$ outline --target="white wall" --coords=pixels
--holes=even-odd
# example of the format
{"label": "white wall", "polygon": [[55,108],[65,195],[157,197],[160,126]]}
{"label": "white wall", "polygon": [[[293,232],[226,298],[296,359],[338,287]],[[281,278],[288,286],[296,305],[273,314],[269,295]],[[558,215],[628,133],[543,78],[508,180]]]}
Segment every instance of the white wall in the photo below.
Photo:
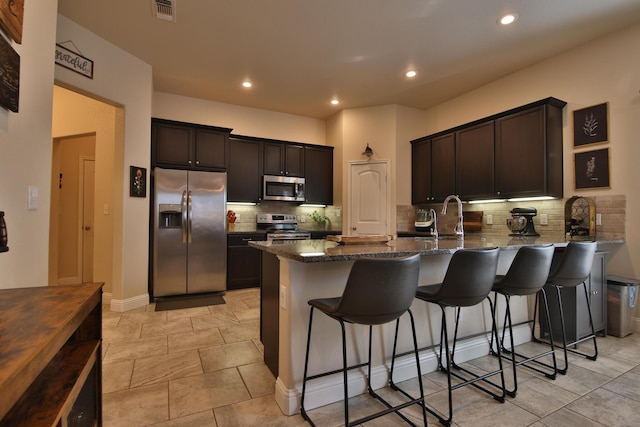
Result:
{"label": "white wall", "polygon": [[[0,211],[4,211],[8,230],[9,252],[0,253],[0,288],[28,287],[48,285],[48,253],[51,151],[51,103],[53,88],[55,35],[56,27],[57,1],[28,2],[24,9],[23,39],[20,45],[11,43],[20,56],[20,84],[19,113],[14,113],[0,108]],[[39,206],[37,210],[27,211],[27,192],[30,185],[39,189]]]}
{"label": "white wall", "polygon": [[[625,194],[627,202],[626,244],[609,254],[608,273],[640,278],[640,223],[634,220],[640,215],[640,193],[636,188],[640,180],[640,169],[636,166],[640,155],[637,126],[640,115],[640,56],[637,49],[640,44],[640,24],[632,27],[588,43],[580,47],[542,62],[431,109],[426,112],[427,134],[443,130],[531,102],[551,96],[558,98],[567,102],[564,112],[564,196],[569,197],[575,194],[583,196],[616,195]],[[610,188],[575,191],[574,185],[572,111],[604,102],[609,102],[609,144],[597,145],[593,148],[610,147]]]}
{"label": "white wall", "polygon": [[57,83],[83,93],[124,107],[124,126],[114,132],[122,137],[122,143],[114,155],[116,167],[113,178],[115,187],[113,204],[114,224],[114,268],[112,309],[115,302],[125,308],[147,302],[146,296],[148,287],[148,255],[149,191],[146,198],[129,198],[129,165],[148,168],[150,163],[150,128],[152,93],[152,71],[150,66],[86,30],[63,16],[58,15],[56,42],[71,40],[82,51],[83,55],[94,61],[94,77],[90,79],[61,67],[56,67],[55,76]]}
{"label": "white wall", "polygon": [[325,128],[325,121],[306,117],[211,101],[174,95],[160,92],[153,92],[153,117],[199,124],[229,128],[233,129],[232,133],[239,135],[251,136],[322,145],[326,145]]}

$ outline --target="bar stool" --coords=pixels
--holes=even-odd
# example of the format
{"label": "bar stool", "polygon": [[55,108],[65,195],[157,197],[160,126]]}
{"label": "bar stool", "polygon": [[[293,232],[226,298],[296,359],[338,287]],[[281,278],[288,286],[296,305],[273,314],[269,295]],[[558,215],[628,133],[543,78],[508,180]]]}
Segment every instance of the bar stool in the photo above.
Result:
{"label": "bar stool", "polygon": [[[593,321],[590,301],[586,285],[586,281],[590,274],[592,267],[597,244],[594,242],[581,242],[571,241],[567,246],[558,266],[552,271],[547,280],[546,286],[555,288],[557,296],[562,336],[562,345],[565,361],[564,368],[558,370],[559,373],[566,374],[568,367],[568,352],[580,355],[591,360],[596,360],[598,355],[596,336]],[[591,334],[576,340],[570,343],[566,342],[565,322],[563,308],[561,292],[561,288],[577,287],[583,285],[587,309],[591,330]],[[578,344],[592,339],[594,348],[593,355],[576,350]]]}
{"label": "bar stool", "polygon": [[[548,278],[554,252],[553,244],[546,246],[526,246],[519,249],[506,275],[497,275],[493,287],[495,294],[494,310],[497,310],[497,304],[498,294],[503,295],[506,302],[505,315],[501,338],[498,343],[502,357],[510,360],[512,364],[514,386],[512,390],[505,390],[508,395],[515,397],[517,390],[517,381],[516,366],[523,366],[543,374],[550,379],[555,379],[557,372],[557,364],[552,334],[550,338],[550,345],[548,350],[533,356],[526,356],[516,352],[513,337],[513,329],[510,305],[511,296],[521,296],[536,295],[536,309],[541,296],[543,304],[545,320],[549,330],[551,330],[551,324],[547,297],[544,288]],[[505,334],[508,326],[510,341],[510,348],[505,347]],[[536,316],[534,311],[533,319],[525,321],[532,324],[532,336],[534,333]],[[551,356],[552,360],[551,364],[539,361],[538,359]],[[492,339],[491,352],[497,355],[493,350],[493,341]],[[546,370],[539,368],[546,366]]]}
{"label": "bar stool", "polygon": [[[352,266],[342,297],[315,299],[307,301],[310,306],[309,323],[300,411],[303,418],[311,424],[315,425],[309,417],[304,407],[304,403],[307,381],[316,379],[342,371],[344,386],[344,414],[345,426],[351,426],[363,423],[387,414],[394,412],[411,425],[415,424],[398,410],[419,403],[423,408],[424,425],[427,426],[427,417],[424,408],[424,397],[414,321],[410,306],[415,297],[418,281],[420,265],[420,254],[408,257],[384,259],[366,259],[356,260]],[[399,323],[399,319],[405,312],[409,313],[411,323],[415,356],[419,382],[420,396],[404,403],[393,406],[376,393],[371,386],[371,350],[373,325],[380,325],[396,320],[396,325],[394,343],[397,338]],[[341,323],[343,365],[342,369],[315,375],[308,376],[309,353],[311,337],[313,315],[315,308]],[[388,408],[355,421],[349,421],[348,390],[347,371],[367,366],[367,383],[368,393]],[[345,323],[369,325],[369,339],[368,362],[348,367],[346,344]]]}
{"label": "bar stool", "polygon": [[[455,252],[450,261],[442,283],[433,285],[419,286],[415,298],[440,306],[442,315],[441,340],[439,347],[438,369],[447,373],[448,397],[448,417],[444,418],[441,414],[425,405],[425,409],[437,418],[443,425],[450,425],[453,417],[452,391],[466,385],[471,385],[487,393],[500,402],[505,402],[505,386],[502,359],[499,357],[499,370],[479,375],[456,364],[454,359],[460,312],[461,307],[470,307],[482,303],[486,298],[489,302],[492,319],[492,333],[497,341],[497,329],[494,316],[493,304],[489,296],[493,286],[496,274],[499,252],[497,248],[490,249],[463,249]],[[454,307],[457,311],[453,344],[450,352],[449,348],[445,307]],[[496,384],[488,379],[499,374],[501,384]],[[485,387],[479,383],[488,385],[499,390],[499,394]],[[393,383],[389,385],[410,397],[407,393]],[[463,381],[454,385],[452,383],[452,376]],[[445,366],[442,362],[443,350],[445,354]],[[453,368],[466,374],[466,376],[454,371]]]}

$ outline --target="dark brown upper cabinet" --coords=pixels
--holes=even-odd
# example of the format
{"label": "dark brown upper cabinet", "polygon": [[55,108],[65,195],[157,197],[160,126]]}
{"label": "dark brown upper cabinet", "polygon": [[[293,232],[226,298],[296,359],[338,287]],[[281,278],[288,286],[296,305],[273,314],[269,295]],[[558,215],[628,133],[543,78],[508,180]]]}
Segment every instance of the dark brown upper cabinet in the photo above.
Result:
{"label": "dark brown upper cabinet", "polygon": [[563,197],[563,165],[562,110],[564,102],[556,100],[555,101],[513,113],[495,121],[495,130],[496,194],[503,198],[543,196]]}
{"label": "dark brown upper cabinet", "polygon": [[260,140],[237,137],[231,137],[229,144],[229,164],[227,176],[227,200],[231,202],[259,202],[261,199],[263,145]]}
{"label": "dark brown upper cabinet", "polygon": [[457,131],[455,145],[456,169],[456,192],[466,199],[473,199],[490,198],[494,196],[494,123],[491,121]]}
{"label": "dark brown upper cabinet", "polygon": [[[567,103],[555,98],[548,98],[412,141],[412,204],[421,204],[443,200],[442,194],[458,194],[462,200],[480,200],[494,198],[511,198],[549,196],[557,198],[563,198],[563,163],[562,110]],[[448,154],[437,154],[434,141],[447,141],[442,146]],[[447,172],[455,174],[455,184],[452,188],[445,185],[449,180]],[[455,158],[454,162],[447,160],[452,151]],[[442,189],[443,193],[438,194],[436,188]],[[440,185],[435,182],[436,178],[441,180]]]}
{"label": "dark brown upper cabinet", "polygon": [[268,142],[264,141],[264,174],[269,175],[276,175],[300,177],[304,177],[304,146],[296,144],[280,142]]}
{"label": "dark brown upper cabinet", "polygon": [[207,170],[226,170],[228,162],[228,142],[231,129],[191,124],[160,119],[152,119],[152,166],[158,166],[182,169]]}
{"label": "dark brown upper cabinet", "polygon": [[305,162],[305,183],[306,203],[331,205],[333,202],[333,147],[325,146],[307,146],[304,148]]}
{"label": "dark brown upper cabinet", "polygon": [[454,193],[455,187],[455,155],[455,134],[451,133],[430,139],[421,139],[412,142],[412,204],[422,204],[443,201],[447,195]]}

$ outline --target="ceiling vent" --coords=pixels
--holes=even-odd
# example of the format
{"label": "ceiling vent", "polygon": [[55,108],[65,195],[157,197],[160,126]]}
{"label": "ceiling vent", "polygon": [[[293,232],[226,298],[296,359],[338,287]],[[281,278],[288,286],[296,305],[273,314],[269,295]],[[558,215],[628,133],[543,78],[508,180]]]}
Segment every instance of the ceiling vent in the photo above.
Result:
{"label": "ceiling vent", "polygon": [[151,0],[153,15],[156,18],[174,22],[176,21],[176,15],[175,4],[176,0]]}

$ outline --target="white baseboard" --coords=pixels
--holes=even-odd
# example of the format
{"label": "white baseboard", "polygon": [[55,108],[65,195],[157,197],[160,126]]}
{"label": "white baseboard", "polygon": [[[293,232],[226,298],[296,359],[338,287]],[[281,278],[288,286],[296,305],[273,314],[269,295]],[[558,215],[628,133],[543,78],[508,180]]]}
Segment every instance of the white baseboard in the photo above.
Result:
{"label": "white baseboard", "polygon": [[[343,400],[343,387],[342,372],[321,379],[317,379],[307,383],[305,402],[305,409],[309,410]],[[456,362],[460,363],[485,356],[489,353],[489,335],[466,340],[456,345]],[[299,389],[286,389],[279,377],[276,381],[275,398],[278,405],[284,414],[291,415],[298,413],[300,408],[301,384]],[[415,356],[412,354],[396,359],[394,369],[394,382],[398,383],[416,377]],[[365,370],[353,370],[348,373],[348,387],[350,397],[365,393],[366,389]],[[373,390],[386,387],[389,381],[390,360],[388,364],[372,366],[371,382]],[[423,375],[436,370],[438,365],[436,350],[420,352],[420,367]],[[519,345],[531,341],[531,331],[528,325],[514,326],[514,344]]]}
{"label": "white baseboard", "polygon": [[143,294],[128,299],[120,300],[110,298],[110,307],[111,311],[118,312],[125,312],[149,304],[149,294]]}
{"label": "white baseboard", "polygon": [[110,305],[111,303],[112,297],[112,293],[104,293],[103,291],[102,298],[102,304],[105,305]]}

